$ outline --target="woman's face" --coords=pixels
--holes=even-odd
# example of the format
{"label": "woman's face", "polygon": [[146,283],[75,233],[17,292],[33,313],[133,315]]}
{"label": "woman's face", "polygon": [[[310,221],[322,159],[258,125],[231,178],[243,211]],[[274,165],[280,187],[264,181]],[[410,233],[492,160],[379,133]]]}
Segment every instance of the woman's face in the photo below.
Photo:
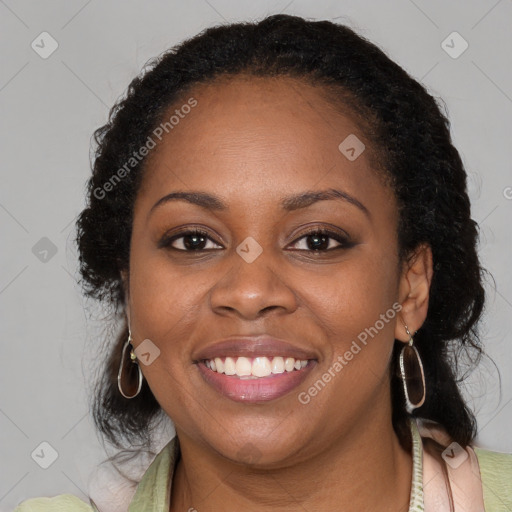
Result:
{"label": "woman's face", "polygon": [[[178,434],[235,461],[275,466],[311,457],[368,421],[390,421],[389,362],[395,335],[401,275],[397,251],[397,206],[393,193],[368,163],[371,144],[352,119],[333,110],[316,88],[290,79],[238,78],[195,87],[189,94],[198,104],[185,113],[150,155],[146,173],[135,203],[130,259],[129,308],[131,331],[144,374],[158,402],[175,423]],[[217,360],[216,371],[206,365],[204,359]],[[219,366],[230,374],[234,369],[243,376],[219,374]],[[295,369],[295,361],[307,360],[305,368]],[[161,200],[178,191],[183,196]],[[185,233],[197,228],[200,234]]]}

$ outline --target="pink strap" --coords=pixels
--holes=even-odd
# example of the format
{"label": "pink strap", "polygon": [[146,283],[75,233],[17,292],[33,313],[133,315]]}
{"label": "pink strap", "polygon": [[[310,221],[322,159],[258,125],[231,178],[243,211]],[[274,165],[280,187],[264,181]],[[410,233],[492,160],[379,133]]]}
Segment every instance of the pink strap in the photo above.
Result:
{"label": "pink strap", "polygon": [[[483,491],[478,460],[473,449],[469,446],[465,449],[451,440],[444,430],[438,424],[417,421],[418,428],[423,441],[423,479],[425,512],[484,512]],[[431,439],[440,445],[437,451],[433,448],[436,444],[428,440]],[[453,508],[451,507],[450,492],[450,488],[453,501]]]}

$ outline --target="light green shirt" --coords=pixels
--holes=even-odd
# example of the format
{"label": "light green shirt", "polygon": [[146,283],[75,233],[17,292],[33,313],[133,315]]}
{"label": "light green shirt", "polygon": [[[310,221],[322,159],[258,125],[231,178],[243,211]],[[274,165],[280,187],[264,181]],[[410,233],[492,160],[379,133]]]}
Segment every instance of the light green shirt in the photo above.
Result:
{"label": "light green shirt", "polygon": [[[146,471],[138,486],[127,512],[168,512],[170,506],[171,486],[174,470],[179,457],[179,445],[174,438],[159,453]],[[512,512],[512,454],[504,454],[473,447],[478,458],[482,480],[485,508],[485,512]],[[70,495],[60,495],[53,498],[37,498],[28,500],[19,505],[14,512],[96,512],[95,504],[86,504],[77,497]],[[423,477],[422,463],[423,459],[423,447],[419,431],[415,421],[411,421],[412,445],[412,454],[413,466],[409,512],[417,512],[424,511]]]}

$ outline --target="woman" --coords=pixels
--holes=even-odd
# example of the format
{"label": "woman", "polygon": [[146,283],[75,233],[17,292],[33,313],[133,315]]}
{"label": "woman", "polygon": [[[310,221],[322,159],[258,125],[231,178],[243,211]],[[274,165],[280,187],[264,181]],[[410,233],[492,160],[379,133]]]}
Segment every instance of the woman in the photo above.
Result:
{"label": "woman", "polygon": [[[98,428],[115,446],[139,445],[151,438],[151,428],[162,414],[172,419],[177,434],[147,469],[130,504],[130,511],[172,511],[291,510],[325,511],[510,510],[512,506],[512,456],[471,447],[477,425],[457,386],[456,364],[464,354],[475,363],[482,352],[476,330],[484,302],[481,269],[476,252],[477,226],[471,218],[464,166],[450,139],[449,123],[427,91],[372,44],[342,25],[276,14],[260,22],[212,28],[158,58],[129,88],[126,97],[113,108],[109,122],[96,132],[97,151],[89,187],[89,203],[77,222],[80,262],[86,295],[115,304],[126,323],[112,351],[94,411]],[[47,500],[29,500],[17,510],[95,510],[71,495]]]}

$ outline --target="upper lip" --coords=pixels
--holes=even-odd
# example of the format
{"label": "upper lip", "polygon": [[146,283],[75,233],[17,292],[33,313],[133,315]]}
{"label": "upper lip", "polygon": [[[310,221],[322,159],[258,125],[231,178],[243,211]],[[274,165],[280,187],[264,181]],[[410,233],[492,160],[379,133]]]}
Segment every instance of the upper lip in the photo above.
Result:
{"label": "upper lip", "polygon": [[193,358],[195,362],[203,360],[226,356],[235,357],[241,356],[250,357],[260,356],[265,357],[283,356],[290,357],[301,360],[313,359],[317,359],[317,355],[311,350],[297,346],[287,341],[266,335],[260,335],[258,336],[234,336],[221,340],[215,342],[208,346],[198,350]]}

